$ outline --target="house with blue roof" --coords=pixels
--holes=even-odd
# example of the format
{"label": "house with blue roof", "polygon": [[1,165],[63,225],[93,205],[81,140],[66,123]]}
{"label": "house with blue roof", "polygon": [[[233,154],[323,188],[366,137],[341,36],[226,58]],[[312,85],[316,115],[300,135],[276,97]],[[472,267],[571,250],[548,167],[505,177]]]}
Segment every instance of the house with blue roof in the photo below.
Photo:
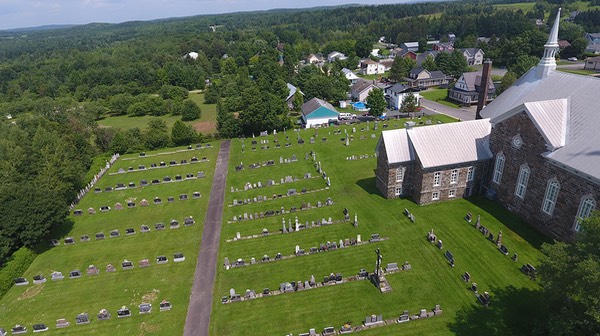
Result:
{"label": "house with blue roof", "polygon": [[339,112],[329,103],[321,99],[315,97],[303,104],[301,108],[302,116],[302,122],[306,128],[309,128],[325,124],[328,124],[330,120],[337,120],[339,116]]}

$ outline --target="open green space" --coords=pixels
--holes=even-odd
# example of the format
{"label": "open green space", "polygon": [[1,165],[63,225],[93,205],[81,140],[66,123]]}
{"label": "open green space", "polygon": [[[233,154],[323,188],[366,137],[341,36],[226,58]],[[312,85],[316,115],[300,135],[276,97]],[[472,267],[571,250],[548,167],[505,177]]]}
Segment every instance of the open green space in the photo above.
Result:
{"label": "open green space", "polygon": [[600,71],[581,69],[575,69],[561,68],[556,69],[563,72],[575,74],[588,76],[591,75],[597,75],[599,72]]}
{"label": "open green space", "polygon": [[[55,335],[182,335],[209,196],[219,143],[213,142],[213,148],[193,149],[177,148],[146,153],[146,158],[135,155],[121,156],[95,186],[102,188],[102,193],[89,192],[74,209],[83,209],[84,215],[70,217],[70,224],[59,228],[52,237],[61,241],[59,246],[49,248],[38,256],[23,276],[30,281],[30,286],[14,287],[0,300],[0,312],[2,327],[9,328],[18,323],[27,327],[31,331],[32,324],[45,323]],[[208,158],[203,162],[110,175],[121,169],[165,161],[186,159],[189,163],[192,156]],[[139,181],[157,179],[190,173],[195,175],[202,170],[206,177],[140,187]],[[105,192],[104,187],[133,182],[138,187]],[[75,325],[75,316],[83,312],[89,313],[91,322],[85,325]],[[153,304],[152,314],[138,315],[138,305],[143,302]],[[132,317],[117,319],[117,310],[124,305],[132,311]],[[96,315],[101,309],[107,309],[113,315],[109,321],[98,321]],[[159,312],[159,303],[164,299],[169,300],[173,307],[171,311]],[[49,280],[41,285],[32,285],[32,277],[41,273]],[[72,324],[64,329],[55,329],[56,319],[64,318]],[[65,276],[64,280],[53,282],[50,278],[52,271],[60,271]],[[121,270],[121,263],[126,259],[133,262],[135,266],[133,270]],[[100,271],[99,275],[88,276],[85,269],[94,264]],[[69,271],[80,270],[83,274],[81,278],[69,280]],[[173,262],[173,254],[182,252],[185,256],[185,261],[178,263]],[[170,261],[166,264],[157,265],[155,257],[165,255]],[[195,220],[195,225],[185,227],[183,220],[191,215]],[[179,221],[180,228],[169,229],[169,222],[173,219]],[[141,269],[138,262],[147,258],[152,265]],[[155,230],[154,224],[163,222],[167,228],[161,231]],[[74,237],[75,245],[64,245],[65,237]],[[149,225],[151,232],[140,233],[140,225]],[[119,230],[120,237],[109,238],[111,230]],[[96,240],[95,235],[101,232],[107,237],[103,240]],[[79,241],[81,235],[87,235],[92,239],[87,242]],[[105,272],[108,263],[116,268],[115,272]],[[111,206],[110,212],[100,212],[100,206]],[[136,234],[125,235],[126,228],[133,228]],[[155,197],[162,198],[162,204],[152,204]],[[140,205],[142,198],[150,202],[146,208]],[[136,208],[127,208],[128,200],[136,203]],[[115,203],[122,203],[124,210],[115,210]],[[179,200],[179,194],[188,194],[188,200]],[[191,193],[200,191],[201,197],[194,199]],[[90,207],[96,209],[96,214],[87,214]],[[176,198],[173,202],[166,202],[169,196]]]}
{"label": "open green space", "polygon": [[426,99],[437,102],[444,105],[455,108],[460,108],[460,105],[453,102],[448,99],[448,89],[434,88],[430,88],[425,91],[421,92],[420,91],[420,95]]}
{"label": "open green space", "polygon": [[[537,264],[543,239],[519,219],[492,202],[481,198],[463,199],[421,207],[409,200],[401,199],[385,200],[375,188],[375,148],[384,123],[380,122],[377,131],[372,130],[374,123],[287,132],[253,139],[232,140],[230,162],[211,320],[211,335],[270,335],[299,334],[313,328],[319,331],[328,326],[338,328],[348,322],[358,327],[367,315],[382,314],[384,319],[396,318],[406,309],[416,315],[420,309],[430,310],[439,303],[444,312],[442,316],[360,332],[366,335],[429,335],[518,333],[518,328],[528,322],[539,286],[518,270],[523,263]],[[412,270],[397,272],[386,277],[394,291],[383,294],[369,281],[359,281],[234,303],[222,304],[221,297],[228,296],[231,288],[243,296],[247,288],[260,293],[263,289],[278,290],[281,283],[308,280],[313,274],[318,282],[331,273],[341,273],[345,277],[356,275],[361,268],[373,272],[376,248],[381,248],[384,266],[395,261],[400,265],[407,261],[412,265]],[[279,252],[285,256],[294,254],[296,244],[306,251],[323,243],[361,236],[365,242],[374,232],[389,240],[266,263],[259,262],[265,254],[272,258]],[[495,244],[487,240],[474,226],[463,219],[467,212],[481,216],[481,222],[495,235],[502,230],[504,244],[519,256],[518,263],[499,252]],[[301,224],[330,218],[335,221],[343,220],[343,208],[349,209],[352,221],[356,212],[359,225],[355,228],[349,221],[278,235],[284,221],[294,226],[296,216]],[[480,292],[489,291],[493,302],[489,309],[482,307],[461,276],[466,270],[478,284]],[[331,181],[330,189],[316,171],[312,157],[304,158],[313,150]],[[253,256],[258,264],[225,270],[223,262],[226,256],[231,263],[241,257],[248,264]],[[426,234],[431,228],[444,243],[443,251],[427,241]],[[232,206],[234,200],[251,199],[266,195],[267,201]],[[329,196],[335,204],[299,211],[303,204],[324,203]],[[444,256],[445,249],[453,252],[457,265],[451,268]],[[287,213],[260,218],[260,213],[283,208]],[[275,160],[274,166],[249,169],[247,165]],[[403,126],[404,120],[385,122],[388,130]],[[417,217],[413,224],[402,214],[406,207]],[[354,137],[349,146],[344,145],[345,130]],[[264,187],[244,190],[244,185],[260,182]],[[299,161],[280,164],[280,157],[285,160],[295,154]],[[244,214],[259,215],[258,219],[239,221]],[[280,184],[284,176],[293,176],[296,181]],[[290,189],[296,189],[299,195],[283,197]],[[255,236],[251,239],[234,240],[238,231],[242,237]],[[301,195],[302,188],[317,191]],[[236,171],[234,165],[245,165],[244,170]],[[256,150],[251,150],[251,141],[257,141]],[[317,178],[303,179],[306,172]],[[271,235],[261,236],[263,229],[267,229]],[[346,159],[351,156],[368,158],[353,160]],[[267,186],[268,179],[274,180],[276,185]],[[275,149],[275,138],[283,145]],[[297,144],[298,135],[304,140],[304,144]],[[311,136],[315,137],[315,144],[310,144]],[[291,207],[299,209],[289,214]],[[283,146],[288,141],[292,146]]]}
{"label": "open green space", "polygon": [[[193,91],[189,93],[189,99],[193,100],[201,109],[201,119],[184,122],[195,126],[196,130],[204,134],[211,134],[216,132],[216,104],[204,104],[204,96],[203,92]],[[143,130],[147,128],[148,122],[154,116],[130,116],[125,115],[121,116],[108,116],[105,118],[98,121],[98,125],[105,127],[111,127],[124,129],[139,128]],[[170,129],[177,120],[181,120],[181,116],[166,115],[159,117],[164,120]]]}

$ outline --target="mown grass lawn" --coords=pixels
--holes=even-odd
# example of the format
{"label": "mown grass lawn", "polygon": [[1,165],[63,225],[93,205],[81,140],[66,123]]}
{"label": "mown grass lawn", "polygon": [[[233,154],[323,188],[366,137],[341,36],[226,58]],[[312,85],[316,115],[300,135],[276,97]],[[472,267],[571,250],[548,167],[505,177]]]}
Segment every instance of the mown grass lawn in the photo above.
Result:
{"label": "mown grass lawn", "polygon": [[[212,134],[216,132],[216,104],[204,104],[204,93],[193,91],[189,93],[189,98],[195,102],[201,109],[201,119],[185,122],[187,124],[193,125],[197,130],[204,134]],[[133,117],[125,115],[123,116],[108,116],[105,118],[98,121],[98,125],[105,127],[111,127],[123,129],[138,128],[142,130],[146,129],[149,121],[153,116],[141,116]],[[181,116],[166,115],[159,117],[164,120],[170,129],[177,120],[181,120]]]}
{"label": "mown grass lawn", "polygon": [[448,99],[448,89],[430,88],[425,91],[420,92],[420,95],[426,99],[451,107],[456,108],[460,108],[460,105],[453,102]]}
{"label": "mown grass lawn", "polygon": [[556,69],[563,72],[575,74],[588,76],[591,75],[596,75],[600,72],[594,70],[578,69],[573,69],[561,68]]}
{"label": "mown grass lawn", "polygon": [[[276,137],[283,147],[274,149],[274,136],[244,140],[244,153],[241,148],[242,140],[232,140],[231,156],[211,320],[211,335],[271,335],[298,334],[314,327],[318,332],[329,325],[339,329],[346,321],[359,326],[367,315],[383,314],[384,319],[396,318],[406,309],[415,315],[422,308],[430,310],[439,303],[444,311],[443,316],[367,331],[364,335],[419,335],[482,334],[499,335],[498,331],[515,333],[533,315],[538,285],[520,272],[519,267],[524,263],[537,264],[543,239],[517,218],[494,203],[484,199],[458,200],[422,207],[403,199],[385,200],[375,188],[376,159],[373,155],[383,123],[373,132],[373,123],[357,125],[340,127],[342,134],[334,134],[336,128],[280,133]],[[345,276],[356,275],[361,268],[373,271],[377,246],[385,257],[383,264],[408,261],[413,269],[393,274],[387,277],[394,291],[382,295],[369,281],[360,281],[224,305],[219,301],[232,288],[243,295],[247,288],[260,292],[265,288],[278,289],[281,282],[306,281],[313,274],[318,281],[330,273],[341,273]],[[325,242],[354,237],[359,233],[365,241],[373,232],[390,239],[386,241],[267,263],[225,270],[222,263],[226,256],[232,262],[241,257],[248,263],[253,256],[258,261],[266,254],[273,258],[275,254],[292,255],[297,244],[306,251]],[[234,241],[237,231],[242,236],[260,235],[264,227],[272,233],[282,229],[282,220],[303,223],[331,217],[335,220],[343,219],[343,208],[348,208],[352,219],[357,213],[359,224],[357,229],[347,222],[285,234]],[[495,234],[502,230],[504,244],[519,255],[518,263],[500,253],[495,244],[487,240],[463,218],[467,211],[481,216],[481,222]],[[316,157],[331,180],[331,188],[301,195],[272,199],[273,195],[286,194],[289,189],[321,189],[326,187],[323,178],[303,179],[305,172],[317,176],[312,159],[304,156],[312,150],[316,152]],[[300,206],[304,203],[324,202],[330,196],[335,205],[245,221],[233,221],[233,217]],[[494,301],[490,309],[483,309],[460,276],[466,271],[470,272],[480,291],[490,291]],[[433,228],[444,244],[444,250],[440,250],[426,240],[426,233]],[[269,201],[232,206],[232,201],[260,196],[267,196]],[[261,182],[264,187],[269,179],[276,181],[278,185],[244,191],[244,184]],[[276,166],[248,169],[248,164],[263,162],[274,159]],[[443,255],[447,248],[456,258],[456,267],[451,268]],[[412,223],[401,213],[406,207],[416,216],[416,223]],[[279,164],[280,158],[290,158],[295,153],[299,162]],[[353,136],[350,146],[344,146],[344,128]],[[300,179],[295,182],[280,184],[280,179],[289,175]],[[404,120],[386,122],[389,129],[403,126]],[[247,167],[241,171],[234,171],[233,166],[242,163]],[[347,160],[347,156],[370,156],[359,160]],[[256,151],[251,150],[251,140],[257,141]],[[304,145],[296,143],[298,135],[305,141]],[[311,135],[317,139],[313,145],[309,143]],[[269,140],[269,144],[262,144],[259,140]],[[287,140],[291,147],[283,146]]]}
{"label": "mown grass lawn", "polygon": [[[75,208],[84,210],[84,216],[70,216],[71,223],[58,229],[53,237],[62,241],[60,246],[49,248],[38,256],[23,276],[31,282],[34,275],[43,274],[49,279],[45,284],[14,287],[0,300],[0,327],[7,329],[18,323],[27,327],[31,331],[32,324],[45,323],[55,335],[182,335],[193,277],[219,144],[213,141],[213,148],[176,152],[179,148],[146,153],[146,157],[140,158],[135,155],[122,156],[108,172],[117,172],[119,168],[135,167],[163,161],[189,159],[193,156],[208,158],[207,162],[112,175],[106,174],[96,186],[102,188],[122,183],[134,182],[138,187],[119,191],[96,193],[90,192]],[[204,170],[205,178],[140,187],[138,182],[142,179],[162,178],[168,175],[174,178],[176,174],[196,173]],[[83,312],[89,313],[92,322],[86,325],[75,325],[75,316]],[[146,301],[154,306],[151,314],[139,315],[137,305]],[[113,315],[110,321],[97,321],[96,314],[105,307]],[[117,318],[117,310],[124,305],[132,310],[132,318]],[[55,320],[65,317],[72,325],[64,329],[55,329]],[[168,299],[173,306],[171,311],[159,312],[159,304],[162,299]],[[50,281],[51,271],[61,271],[66,278],[61,281]],[[86,270],[89,265],[94,265],[100,269],[100,275],[86,276]],[[183,252],[187,260],[180,263],[173,263],[173,253]],[[135,264],[134,270],[121,270],[121,264],[126,259]],[[158,255],[165,255],[169,260],[168,264],[157,265],[155,259]],[[192,215],[196,222],[193,226],[185,227],[182,220]],[[78,279],[68,279],[71,270],[79,270],[84,274]],[[167,226],[164,231],[155,231],[154,224],[162,221]],[[152,265],[146,268],[138,268],[141,259],[149,259]],[[179,229],[169,229],[169,223],[173,218],[181,224]],[[65,237],[74,237],[76,244],[67,246],[63,242]],[[107,273],[104,268],[110,263],[116,267],[115,273]],[[99,207],[107,204],[113,209],[106,213],[99,212]],[[115,229],[120,231],[120,237],[109,238],[110,231]],[[147,233],[140,233],[140,227],[143,223],[152,229]],[[95,240],[95,233],[103,232],[107,237],[103,240]],[[136,233],[130,236],[125,235],[125,228],[134,228]],[[145,208],[140,206],[141,199],[147,199],[151,204]],[[90,235],[91,241],[80,242],[80,235]],[[96,208],[97,214],[91,216],[86,212],[89,207]],[[181,193],[188,193],[189,199],[184,201],[178,200]],[[137,203],[135,208],[127,209],[128,199]],[[202,198],[193,199],[191,194],[196,191],[201,192]],[[163,204],[152,204],[155,197],[161,197]],[[114,210],[117,202],[124,206],[124,210]],[[176,197],[172,204],[166,201],[169,196]],[[172,150],[172,154],[151,156]]]}

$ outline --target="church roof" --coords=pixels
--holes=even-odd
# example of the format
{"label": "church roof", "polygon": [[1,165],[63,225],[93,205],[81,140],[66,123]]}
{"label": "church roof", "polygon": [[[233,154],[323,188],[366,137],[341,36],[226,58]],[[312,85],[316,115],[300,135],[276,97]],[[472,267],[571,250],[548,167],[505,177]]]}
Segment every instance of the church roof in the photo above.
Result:
{"label": "church roof", "polygon": [[431,168],[490,159],[493,154],[489,151],[488,140],[491,129],[491,125],[488,119],[419,127],[410,129],[401,129],[382,132],[382,141],[384,142],[389,163],[412,161],[417,155],[420,160],[423,168]]}
{"label": "church roof", "polygon": [[497,123],[519,112],[526,112],[536,125],[547,142],[550,151],[544,155],[549,159],[600,180],[600,132],[596,129],[600,122],[600,111],[597,107],[598,100],[597,96],[600,91],[600,79],[592,77],[554,71],[539,79],[537,73],[537,68],[533,68],[482,110],[481,115],[485,118],[490,118],[492,123]]}

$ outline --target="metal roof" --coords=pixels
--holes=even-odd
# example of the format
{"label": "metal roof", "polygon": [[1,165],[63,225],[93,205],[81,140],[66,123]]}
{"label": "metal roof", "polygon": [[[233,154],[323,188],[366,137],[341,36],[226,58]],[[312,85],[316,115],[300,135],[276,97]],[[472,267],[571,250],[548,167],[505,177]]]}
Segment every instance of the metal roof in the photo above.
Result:
{"label": "metal roof", "polygon": [[301,110],[303,115],[306,116],[320,108],[323,107],[333,112],[338,113],[338,111],[329,103],[325,101],[315,97],[305,103],[301,106]]}
{"label": "metal roof", "polygon": [[[600,179],[600,133],[597,128],[600,123],[600,112],[598,95],[600,91],[600,79],[589,76],[585,76],[555,71],[550,72],[547,76],[541,78],[537,76],[536,68],[532,68],[513,85],[483,109],[481,113],[483,117],[490,118],[492,123],[499,122],[507,118],[502,115],[509,115],[521,106],[527,108],[534,123],[541,125],[542,133],[549,143],[555,150],[545,156],[563,165],[597,179]],[[558,149],[553,143],[560,138],[559,134],[564,137],[564,145]],[[561,111],[559,106],[554,104],[562,104],[566,98],[566,107]],[[555,119],[566,115],[565,119]],[[525,103],[538,103],[525,105]],[[547,101],[556,101],[551,103]]]}
{"label": "metal roof", "polygon": [[490,159],[493,154],[489,151],[488,140],[491,129],[491,125],[488,119],[419,127],[410,129],[401,129],[382,132],[382,139],[385,144],[386,152],[389,163],[396,163],[414,160],[418,156],[424,169],[429,168]]}
{"label": "metal roof", "polygon": [[488,141],[491,129],[491,125],[488,119],[477,120],[420,127],[407,130],[408,135],[411,143],[424,168],[429,168],[483,160],[489,159],[493,156],[489,149]]}

